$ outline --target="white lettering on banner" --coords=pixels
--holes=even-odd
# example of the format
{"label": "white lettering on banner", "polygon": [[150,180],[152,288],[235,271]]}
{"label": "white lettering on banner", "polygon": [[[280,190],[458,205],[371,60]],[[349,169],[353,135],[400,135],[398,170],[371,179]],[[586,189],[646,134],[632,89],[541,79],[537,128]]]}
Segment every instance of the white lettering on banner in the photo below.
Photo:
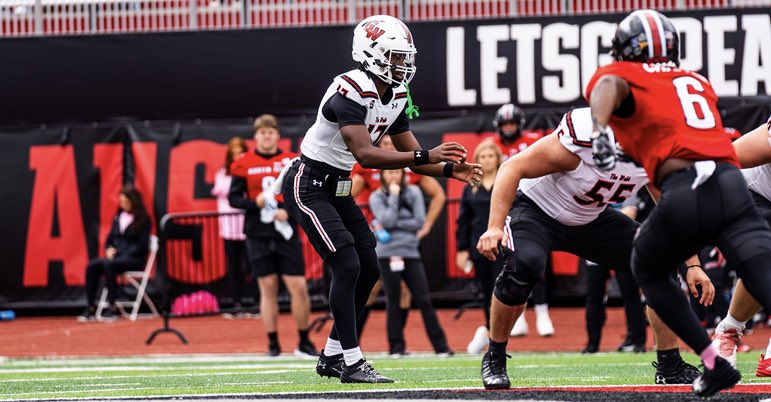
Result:
{"label": "white lettering on banner", "polygon": [[480,44],[480,48],[481,96],[483,104],[502,104],[509,103],[511,99],[510,89],[506,88],[500,88],[498,85],[498,75],[506,72],[508,60],[506,57],[498,57],[498,42],[509,40],[509,27],[506,25],[491,25],[489,26],[479,26],[477,32],[477,39]]}
{"label": "white lettering on banner", "polygon": [[581,34],[580,56],[581,60],[581,94],[583,94],[591,78],[599,66],[603,66],[612,62],[612,58],[606,53],[600,54],[598,43],[605,47],[610,48],[612,44],[612,40],[616,28],[616,24],[600,21],[595,21],[584,25],[581,29],[580,36]]}
{"label": "white lettering on banner", "polygon": [[[478,49],[469,49],[468,59],[465,51],[466,33],[463,27],[447,27],[447,100],[449,106],[499,105],[508,102],[526,105],[538,102],[571,103],[581,102],[582,92],[597,68],[613,61],[607,53],[617,24],[604,21],[591,21],[582,25],[559,22],[548,24],[533,23],[504,25],[500,24],[478,25],[475,30]],[[718,96],[755,96],[768,94],[771,89],[771,17],[766,13],[744,14],[740,12],[735,15],[715,15],[702,17],[679,17],[671,19],[680,33],[681,45],[680,59],[682,68],[701,72],[708,77]],[[466,77],[466,62],[475,64],[479,60],[479,81]],[[540,46],[539,58],[536,58],[536,46]],[[479,82],[468,87],[468,82]]]}
{"label": "white lettering on banner", "polygon": [[476,104],[476,89],[465,89],[465,41],[464,39],[465,31],[463,27],[451,27],[447,29],[447,38],[446,42],[447,50],[446,54],[447,70],[447,100],[449,106],[470,106]]}
{"label": "white lettering on banner", "polygon": [[671,20],[680,34],[681,49],[686,50],[680,54],[680,66],[685,69],[696,71],[702,70],[703,64],[702,41],[702,23],[697,19],[689,17],[682,18],[672,18]]}
{"label": "white lettering on banner", "polygon": [[579,26],[562,23],[555,23],[544,27],[542,34],[542,64],[545,70],[562,72],[561,77],[547,75],[542,78],[543,95],[546,100],[560,103],[572,101],[581,95],[580,84],[580,64],[578,58],[571,54],[560,54],[560,41],[565,49],[579,49]]}
{"label": "white lettering on banner", "polygon": [[729,49],[725,48],[725,32],[736,32],[737,24],[736,16],[709,16],[704,18],[704,29],[707,34],[707,69],[706,73],[715,91],[718,96],[738,96],[738,83],[734,80],[726,80],[725,75],[725,71],[726,65],[733,65],[735,61],[735,49]]}
{"label": "white lettering on banner", "polygon": [[741,82],[741,96],[757,96],[758,92],[759,82],[763,80],[767,95],[771,90],[771,16],[767,15],[745,15],[742,19],[742,27],[745,32],[742,67]]}
{"label": "white lettering on banner", "polygon": [[516,69],[517,103],[533,103],[536,101],[535,80],[535,71],[534,44],[535,40],[541,37],[541,28],[540,24],[511,25],[511,39],[517,41],[516,60]]}

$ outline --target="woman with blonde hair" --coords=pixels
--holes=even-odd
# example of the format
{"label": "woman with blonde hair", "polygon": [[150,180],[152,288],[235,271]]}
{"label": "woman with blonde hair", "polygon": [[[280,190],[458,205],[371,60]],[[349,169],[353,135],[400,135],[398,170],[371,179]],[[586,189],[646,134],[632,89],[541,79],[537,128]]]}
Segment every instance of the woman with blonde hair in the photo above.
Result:
{"label": "woman with blonde hair", "polygon": [[473,264],[475,279],[478,283],[483,294],[485,319],[485,326],[480,326],[468,346],[468,352],[474,354],[479,353],[487,346],[490,315],[490,305],[495,282],[503,267],[503,258],[492,262],[478,253],[475,246],[480,236],[486,231],[489,217],[491,195],[494,181],[503,158],[500,149],[492,140],[485,140],[476,147],[473,156],[473,162],[481,165],[483,173],[480,185],[474,186],[467,185],[464,189],[461,200],[460,211],[457,222],[456,245],[457,245],[456,264],[460,270],[469,270],[468,265]]}

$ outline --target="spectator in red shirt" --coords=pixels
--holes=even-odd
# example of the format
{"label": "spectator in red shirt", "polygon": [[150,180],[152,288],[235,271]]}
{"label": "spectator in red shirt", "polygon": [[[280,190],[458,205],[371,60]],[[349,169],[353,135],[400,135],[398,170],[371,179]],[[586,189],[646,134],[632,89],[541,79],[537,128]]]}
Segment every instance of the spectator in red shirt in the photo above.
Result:
{"label": "spectator in red shirt", "polygon": [[254,275],[258,280],[260,292],[260,309],[269,341],[269,356],[277,356],[281,353],[277,333],[279,277],[281,277],[291,297],[291,310],[297,324],[300,342],[294,354],[319,355],[308,337],[310,305],[301,246],[297,234],[297,225],[284,208],[283,198],[272,193],[273,184],[285,165],[291,163],[296,154],[278,149],[279,132],[277,119],[271,115],[261,115],[254,122],[256,149],[252,152],[247,152],[234,161],[231,167],[233,177],[229,193],[229,200],[232,207],[246,210],[244,229],[247,239],[247,249]]}

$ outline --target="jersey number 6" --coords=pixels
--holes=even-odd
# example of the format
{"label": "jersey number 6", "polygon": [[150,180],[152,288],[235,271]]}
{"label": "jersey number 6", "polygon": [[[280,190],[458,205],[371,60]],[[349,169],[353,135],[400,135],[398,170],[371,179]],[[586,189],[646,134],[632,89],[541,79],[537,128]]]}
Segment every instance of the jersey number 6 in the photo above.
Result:
{"label": "jersey number 6", "polygon": [[[691,88],[698,92],[704,92],[704,87],[698,79],[690,76],[684,76],[673,79],[672,83],[675,87],[688,126],[698,129],[704,129],[715,128],[716,120],[712,112],[706,99],[698,93],[691,93]],[[697,112],[697,104],[701,115]]]}

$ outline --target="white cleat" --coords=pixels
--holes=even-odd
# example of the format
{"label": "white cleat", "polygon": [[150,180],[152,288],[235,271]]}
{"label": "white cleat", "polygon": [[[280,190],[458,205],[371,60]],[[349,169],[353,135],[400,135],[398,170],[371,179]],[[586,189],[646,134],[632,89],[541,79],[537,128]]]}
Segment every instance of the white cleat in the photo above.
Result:
{"label": "white cleat", "polygon": [[482,352],[488,346],[489,342],[489,336],[487,328],[485,326],[481,326],[476,329],[474,336],[467,347],[467,352],[470,354],[478,354]]}
{"label": "white cleat", "polygon": [[736,328],[730,327],[723,332],[716,332],[712,337],[712,344],[718,351],[720,356],[727,360],[733,367],[736,367],[737,351],[738,342],[741,335]]}
{"label": "white cleat", "polygon": [[528,325],[525,319],[525,313],[524,310],[515,323],[509,335],[513,337],[518,337],[527,335],[529,330]]}
{"label": "white cleat", "polygon": [[552,321],[548,313],[536,314],[536,328],[539,335],[543,337],[548,337],[554,335],[555,331]]}

